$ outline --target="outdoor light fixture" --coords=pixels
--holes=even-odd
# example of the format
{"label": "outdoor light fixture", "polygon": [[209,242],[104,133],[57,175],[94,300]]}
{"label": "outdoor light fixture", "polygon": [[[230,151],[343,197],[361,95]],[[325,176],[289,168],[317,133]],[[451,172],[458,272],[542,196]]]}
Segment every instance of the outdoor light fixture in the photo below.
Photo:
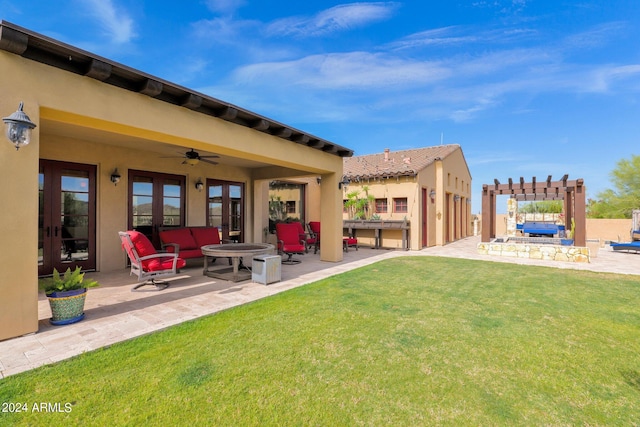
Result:
{"label": "outdoor light fixture", "polygon": [[458,202],[460,201],[460,197],[457,193],[454,197],[454,202]]}
{"label": "outdoor light fixture", "polygon": [[322,180],[322,179],[321,177],[317,177],[316,180],[318,185],[320,185]]}
{"label": "outdoor light fixture", "polygon": [[433,203],[435,202],[436,192],[434,189],[432,189],[429,194],[429,196],[431,200],[432,204]]}
{"label": "outdoor light fixture", "polygon": [[343,178],[343,180],[338,183],[338,188],[341,189],[342,189],[343,185],[345,187],[349,185],[350,183],[349,179]]}
{"label": "outdoor light fixture", "polygon": [[195,184],[195,188],[199,191],[201,192],[202,191],[204,187],[204,183],[201,181],[201,177],[200,179],[199,177]]}
{"label": "outdoor light fixture", "polygon": [[121,176],[119,173],[117,167],[112,173],[110,179],[113,184],[116,185],[120,182]]}
{"label": "outdoor light fixture", "polygon": [[35,128],[36,126],[23,111],[23,102],[20,102],[18,110],[9,116],[2,119],[6,125],[6,135],[10,142],[15,146],[17,151],[21,147],[30,143],[31,134],[31,130]]}

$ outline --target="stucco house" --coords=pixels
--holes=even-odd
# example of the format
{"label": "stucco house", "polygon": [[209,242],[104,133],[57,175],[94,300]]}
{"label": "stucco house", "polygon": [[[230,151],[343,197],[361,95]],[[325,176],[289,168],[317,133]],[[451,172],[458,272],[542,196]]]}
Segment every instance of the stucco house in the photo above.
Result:
{"label": "stucco house", "polygon": [[[408,223],[406,249],[417,250],[426,247],[445,244],[468,236],[472,234],[471,201],[471,175],[461,148],[458,144],[452,144],[398,151],[385,150],[381,153],[344,158],[344,174],[343,195],[343,204],[347,203],[350,194],[358,193],[359,197],[372,196],[368,216],[379,219],[381,223],[392,221]],[[380,247],[403,248],[401,229],[381,229]],[[354,230],[360,243],[374,245],[374,230]],[[349,210],[343,209],[343,220],[351,220]]]}
{"label": "stucco house", "polygon": [[343,158],[352,156],[352,150],[263,116],[90,53],[1,20],[0,25],[0,94],[0,117],[10,116],[23,101],[24,111],[35,125],[30,143],[17,150],[3,135],[0,144],[0,176],[4,181],[0,214],[1,233],[0,340],[38,331],[38,276],[79,265],[86,269],[107,272],[126,268],[126,257],[121,248],[117,232],[136,227],[155,239],[159,226],[217,226],[222,234],[246,242],[262,242],[269,218],[269,182],[302,177],[321,177],[319,216],[326,232],[322,234],[322,261],[342,260],[342,193],[338,186],[342,178]]}

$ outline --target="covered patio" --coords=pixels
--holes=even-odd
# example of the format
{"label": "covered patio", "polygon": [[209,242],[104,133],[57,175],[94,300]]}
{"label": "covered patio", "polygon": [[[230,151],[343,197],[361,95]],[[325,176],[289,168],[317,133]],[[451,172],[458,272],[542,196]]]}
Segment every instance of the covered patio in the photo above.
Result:
{"label": "covered patio", "polygon": [[342,200],[338,185],[342,175],[343,157],[353,155],[351,150],[316,136],[226,102],[98,56],[2,20],[0,24],[0,70],[3,76],[0,116],[9,116],[21,102],[34,127],[29,145],[15,146],[4,137],[0,147],[0,175],[5,181],[0,221],[3,225],[3,242],[0,257],[3,261],[2,299],[0,310],[0,340],[38,331],[38,277],[77,266],[102,273],[125,272],[127,263],[117,233],[131,228],[143,232],[160,248],[158,234],[160,227],[206,226],[218,228],[222,238],[245,242],[265,242],[269,220],[268,203],[269,181],[303,177],[321,178],[323,184],[318,188],[321,209],[313,219],[323,222],[321,261],[338,262],[342,261]]}
{"label": "covered patio", "polygon": [[84,321],[64,326],[50,326],[48,319],[52,316],[45,296],[41,294],[38,301],[38,329],[37,333],[0,342],[0,378],[64,359],[175,325],[190,320],[253,301],[393,256],[402,256],[404,252],[382,251],[363,247],[356,251],[349,251],[339,263],[328,263],[320,261],[320,255],[311,253],[298,256],[303,262],[296,265],[282,265],[282,280],[265,286],[250,280],[236,283],[211,278],[203,275],[201,265],[192,263],[170,282],[169,288],[161,292],[130,292],[136,281],[126,270],[103,273],[88,273],[87,277],[93,278],[102,283],[100,287],[90,289],[86,300]]}

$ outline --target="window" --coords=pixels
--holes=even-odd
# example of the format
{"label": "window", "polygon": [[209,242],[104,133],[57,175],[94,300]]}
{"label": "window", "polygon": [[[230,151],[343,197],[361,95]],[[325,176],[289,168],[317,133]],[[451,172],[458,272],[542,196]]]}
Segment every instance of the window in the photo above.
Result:
{"label": "window", "polygon": [[275,223],[285,221],[288,219],[305,222],[305,216],[306,184],[284,181],[273,181],[269,183],[269,210],[270,228],[275,233]]}
{"label": "window", "polygon": [[407,213],[408,211],[408,207],[407,198],[394,198],[393,201],[393,208],[395,213]]}
{"label": "window", "polygon": [[387,213],[388,209],[387,203],[387,199],[383,199],[376,199],[375,202],[375,213]]}

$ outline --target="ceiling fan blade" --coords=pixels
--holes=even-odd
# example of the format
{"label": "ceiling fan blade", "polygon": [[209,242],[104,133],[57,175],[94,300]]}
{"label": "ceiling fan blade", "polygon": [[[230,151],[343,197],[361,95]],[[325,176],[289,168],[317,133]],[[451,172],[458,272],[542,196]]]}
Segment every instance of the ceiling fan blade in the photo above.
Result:
{"label": "ceiling fan blade", "polygon": [[200,161],[215,165],[219,164],[218,163],[218,162],[213,161],[205,159],[206,158],[201,157],[200,160]]}
{"label": "ceiling fan blade", "polygon": [[203,158],[220,158],[220,156],[218,155],[207,155],[205,156],[198,156],[202,159]]}

